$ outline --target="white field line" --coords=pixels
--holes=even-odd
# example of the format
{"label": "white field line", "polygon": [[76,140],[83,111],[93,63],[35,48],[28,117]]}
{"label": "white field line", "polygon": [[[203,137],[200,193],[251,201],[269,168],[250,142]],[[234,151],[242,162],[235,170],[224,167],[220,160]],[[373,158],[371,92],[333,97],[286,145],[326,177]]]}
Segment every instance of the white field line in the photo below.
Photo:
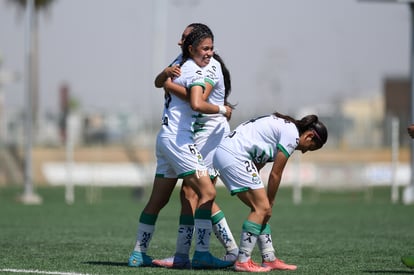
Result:
{"label": "white field line", "polygon": [[82,273],[68,272],[50,271],[31,270],[21,269],[11,269],[3,268],[5,269],[0,269],[0,272],[20,273],[27,273],[38,274],[57,275],[90,275],[92,274]]}

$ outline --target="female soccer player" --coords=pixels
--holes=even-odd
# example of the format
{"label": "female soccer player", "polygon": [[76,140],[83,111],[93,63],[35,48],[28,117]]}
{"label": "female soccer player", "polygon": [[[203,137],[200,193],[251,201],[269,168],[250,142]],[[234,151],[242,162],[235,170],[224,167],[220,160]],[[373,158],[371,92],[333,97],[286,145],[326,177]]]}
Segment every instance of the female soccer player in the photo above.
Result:
{"label": "female soccer player", "polygon": [[[182,208],[181,209],[180,220],[176,251],[175,256],[159,260],[155,259],[153,263],[158,266],[178,268],[190,268],[189,254],[191,246],[192,233],[194,225],[193,212],[197,204],[198,199],[197,195],[185,181],[183,181],[180,194]],[[200,114],[196,118],[195,127],[194,140],[198,148],[204,159],[205,164],[209,169],[209,174],[215,184],[217,175],[212,165],[212,159],[215,149],[224,137],[231,131],[226,117],[220,114]],[[206,72],[206,89],[202,97],[210,103],[220,105],[230,105],[227,101],[231,88],[230,73],[222,60],[215,52],[208,65],[203,68]],[[226,254],[222,259],[234,263],[238,254],[238,247],[223,213],[215,202],[212,208],[212,215],[213,231],[226,250]],[[186,88],[172,83],[170,79],[180,74],[180,70],[178,65],[182,58],[180,55],[173,63],[156,77],[155,84],[158,88],[162,83],[169,88],[166,93],[172,93],[184,99],[188,98]],[[178,44],[181,48],[185,39],[194,28],[202,28],[213,35],[209,27],[200,23],[192,23],[186,27]]]}
{"label": "female soccer player", "polygon": [[222,261],[212,256],[209,251],[210,234],[212,230],[211,215],[211,208],[215,198],[215,187],[211,183],[202,156],[195,145],[192,137],[195,115],[199,112],[210,114],[218,113],[225,114],[232,111],[228,106],[211,104],[202,99],[202,95],[205,87],[203,67],[208,65],[213,54],[213,41],[211,35],[201,30],[193,31],[186,39],[186,43],[183,48],[183,59],[181,63],[181,75],[173,80],[176,84],[186,87],[189,91],[190,103],[172,94],[166,99],[162,123],[162,127],[157,136],[156,149],[157,163],[156,174],[151,196],[140,217],[135,247],[127,264],[134,267],[152,265],[152,258],[146,254],[154,231],[156,220],[161,209],[166,205],[177,182],[178,178],[184,178],[197,194],[199,198],[194,217],[194,224],[197,240],[192,265],[196,268],[220,268],[228,266],[228,262]]}
{"label": "female soccer player", "polygon": [[[247,219],[243,222],[238,258],[234,265],[235,271],[256,272],[266,272],[272,270],[295,270],[297,266],[287,264],[276,258],[271,236],[271,231],[268,222],[272,213],[272,208],[279,186],[284,168],[290,156],[295,150],[299,150],[303,153],[320,149],[327,141],[327,129],[318,119],[317,115],[308,115],[297,121],[291,117],[277,113],[250,120],[238,126],[232,133],[225,137],[216,150],[213,160],[213,165],[219,172],[221,179],[233,196],[237,195],[239,199],[251,209]],[[258,171],[268,162],[274,162],[269,176],[267,190],[266,190]],[[262,257],[262,266],[252,262],[251,255],[257,241]]]}

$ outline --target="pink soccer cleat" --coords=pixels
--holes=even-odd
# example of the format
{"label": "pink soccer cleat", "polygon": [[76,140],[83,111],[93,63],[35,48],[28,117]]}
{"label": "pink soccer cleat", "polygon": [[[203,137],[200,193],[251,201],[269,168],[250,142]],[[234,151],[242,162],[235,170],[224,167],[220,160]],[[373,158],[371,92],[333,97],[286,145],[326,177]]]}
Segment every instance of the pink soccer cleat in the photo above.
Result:
{"label": "pink soccer cleat", "polygon": [[269,267],[263,267],[256,263],[251,259],[250,259],[246,262],[242,262],[244,263],[237,261],[235,262],[234,267],[235,271],[246,272],[267,272],[271,271],[271,268]]}
{"label": "pink soccer cleat", "polygon": [[296,270],[298,266],[294,265],[286,264],[285,262],[279,259],[277,259],[275,260],[270,262],[264,261],[262,263],[262,267],[270,267],[272,271],[273,270]]}

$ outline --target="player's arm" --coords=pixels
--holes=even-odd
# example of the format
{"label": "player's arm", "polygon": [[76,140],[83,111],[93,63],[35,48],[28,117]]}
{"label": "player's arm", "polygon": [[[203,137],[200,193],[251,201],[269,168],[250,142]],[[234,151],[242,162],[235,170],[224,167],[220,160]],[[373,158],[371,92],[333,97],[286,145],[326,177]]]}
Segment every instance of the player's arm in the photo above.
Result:
{"label": "player's arm", "polygon": [[165,81],[169,78],[177,77],[181,75],[181,70],[179,65],[174,65],[166,68],[155,77],[154,83],[155,87],[160,88],[162,88],[164,85]]}
{"label": "player's arm", "polygon": [[288,158],[283,152],[279,150],[273,163],[273,165],[269,175],[267,193],[270,205],[273,206],[276,195],[281,181],[283,171],[285,167],[288,160]]}
{"label": "player's arm", "polygon": [[[182,86],[173,82],[169,77],[165,82],[164,84],[164,88],[169,92],[175,95],[184,100],[185,100],[189,101],[189,97],[186,89]],[[206,87],[203,94],[202,93],[202,98],[205,102],[206,101],[213,88],[210,83],[206,82]]]}
{"label": "player's arm", "polygon": [[205,87],[204,92],[202,98],[203,96],[203,100],[207,101],[208,98],[213,88],[213,86],[210,82],[206,81],[205,82]]}
{"label": "player's arm", "polygon": [[224,115],[232,112],[232,109],[230,107],[222,105],[217,105],[211,104],[207,102],[203,99],[203,92],[204,88],[202,86],[196,85],[191,87],[190,94],[190,102],[191,108],[195,111],[206,114],[214,114],[219,113]]}
{"label": "player's arm", "polygon": [[[213,88],[213,83],[207,80],[206,78],[205,83],[205,89],[203,94],[202,95],[203,100],[206,102]],[[230,106],[226,105],[226,111],[227,110],[225,114],[223,114],[227,119],[228,120],[232,119],[231,118],[233,108]],[[232,110],[229,113],[229,108]]]}
{"label": "player's arm", "polygon": [[414,124],[411,124],[407,129],[408,133],[412,139],[413,137],[414,139]]}
{"label": "player's arm", "polygon": [[186,88],[178,84],[174,83],[171,79],[172,78],[167,78],[165,82],[164,83],[164,89],[170,93],[171,93],[184,100],[189,100],[188,94]]}

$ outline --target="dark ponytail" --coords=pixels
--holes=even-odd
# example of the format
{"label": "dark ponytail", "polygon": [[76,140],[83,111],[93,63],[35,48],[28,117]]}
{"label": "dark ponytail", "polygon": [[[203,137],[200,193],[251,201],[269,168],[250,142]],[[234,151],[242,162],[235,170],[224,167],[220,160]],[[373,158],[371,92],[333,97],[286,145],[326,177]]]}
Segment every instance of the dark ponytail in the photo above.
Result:
{"label": "dark ponytail", "polygon": [[309,130],[314,131],[315,136],[314,140],[320,149],[326,142],[328,137],[327,129],[323,123],[319,121],[318,116],[316,115],[308,115],[304,117],[300,120],[297,120],[289,116],[281,114],[275,111],[274,115],[289,121],[295,124],[299,132],[299,135],[302,135],[305,131]]}
{"label": "dark ponytail", "polygon": [[233,110],[235,107],[236,106],[230,103],[229,103],[227,99],[228,97],[231,93],[231,79],[230,72],[226,66],[223,60],[218,54],[214,53],[213,57],[220,63],[222,70],[224,80],[225,92],[224,100],[224,104],[232,108]]}

